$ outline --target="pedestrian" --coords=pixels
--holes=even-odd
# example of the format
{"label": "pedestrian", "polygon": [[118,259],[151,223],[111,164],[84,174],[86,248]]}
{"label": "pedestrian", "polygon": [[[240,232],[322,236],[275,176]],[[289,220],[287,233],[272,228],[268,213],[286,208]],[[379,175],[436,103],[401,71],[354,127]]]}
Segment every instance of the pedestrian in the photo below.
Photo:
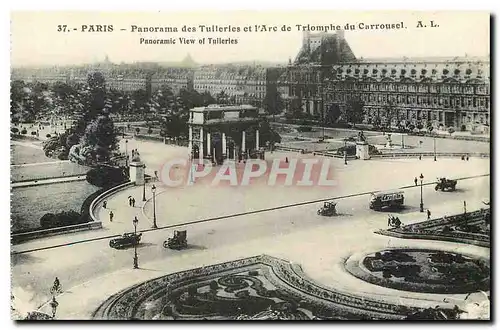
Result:
{"label": "pedestrian", "polygon": [[286,157],[285,162],[288,163],[289,163],[288,157]]}
{"label": "pedestrian", "polygon": [[466,161],[469,161],[469,156],[467,154],[466,158]]}
{"label": "pedestrian", "polygon": [[431,212],[428,208],[427,210],[427,219],[430,220],[431,218]]}
{"label": "pedestrian", "polygon": [[110,222],[114,221],[113,220],[114,215],[112,211],[110,211],[109,216]]}
{"label": "pedestrian", "polygon": [[154,173],[156,181],[159,181],[158,172],[159,171],[154,171]]}
{"label": "pedestrian", "polygon": [[55,297],[53,297],[51,302],[50,305],[52,309],[52,318],[55,318],[57,308],[59,304],[56,300]]}
{"label": "pedestrian", "polygon": [[103,201],[103,208],[106,209],[107,207],[107,201],[105,201],[107,200]]}
{"label": "pedestrian", "polygon": [[129,205],[130,206],[132,206],[132,197],[130,196],[128,197]]}
{"label": "pedestrian", "polygon": [[422,158],[421,154],[420,156],[419,154],[419,160],[423,159]]}
{"label": "pedestrian", "polygon": [[419,185],[418,184],[418,180],[416,176],[414,179],[415,186]]}
{"label": "pedestrian", "polygon": [[131,203],[132,201],[132,207],[135,207],[135,198],[132,198]]}

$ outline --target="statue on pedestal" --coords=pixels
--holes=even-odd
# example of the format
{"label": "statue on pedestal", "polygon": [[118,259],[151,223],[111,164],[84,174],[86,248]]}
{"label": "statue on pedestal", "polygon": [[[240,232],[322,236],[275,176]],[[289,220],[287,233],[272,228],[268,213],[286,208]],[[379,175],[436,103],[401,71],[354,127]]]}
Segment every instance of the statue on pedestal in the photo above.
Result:
{"label": "statue on pedestal", "polygon": [[392,143],[391,134],[387,134],[386,138],[387,140],[386,147],[388,148],[392,148],[393,144]]}

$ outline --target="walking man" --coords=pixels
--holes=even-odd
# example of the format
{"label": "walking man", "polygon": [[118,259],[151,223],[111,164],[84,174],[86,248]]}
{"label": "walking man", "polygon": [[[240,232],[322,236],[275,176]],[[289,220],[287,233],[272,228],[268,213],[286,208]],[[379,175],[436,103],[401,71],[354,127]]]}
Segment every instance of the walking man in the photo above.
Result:
{"label": "walking man", "polygon": [[132,203],[132,207],[135,207],[135,198],[132,198],[131,203]]}
{"label": "walking man", "polygon": [[112,211],[111,210],[109,214],[110,222],[114,221],[113,220],[114,215]]}
{"label": "walking man", "polygon": [[107,201],[105,201],[107,200],[103,201],[103,208],[106,209],[107,207]]}
{"label": "walking man", "polygon": [[128,197],[129,205],[130,206],[132,206],[132,197],[130,196]]}
{"label": "walking man", "polygon": [[416,176],[414,179],[415,186],[418,186],[418,180]]}
{"label": "walking man", "polygon": [[431,218],[431,212],[428,208],[427,210],[427,219],[430,220]]}

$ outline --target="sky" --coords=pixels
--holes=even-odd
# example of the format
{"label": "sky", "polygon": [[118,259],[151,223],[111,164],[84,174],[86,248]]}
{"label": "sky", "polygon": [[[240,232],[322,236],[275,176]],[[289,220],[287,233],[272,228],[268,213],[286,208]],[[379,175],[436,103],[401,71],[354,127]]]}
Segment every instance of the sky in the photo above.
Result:
{"label": "sky", "polygon": [[[55,12],[33,11],[33,12],[11,12],[11,65],[16,66],[81,64],[102,61],[107,55],[112,62],[166,62],[181,61],[188,53],[198,64],[246,61],[264,61],[286,63],[289,58],[294,59],[301,46],[303,33],[296,25],[332,26],[344,29],[347,23],[356,28],[345,30],[345,37],[356,57],[372,58],[385,57],[484,56],[490,56],[490,16],[489,12],[431,11],[423,12],[401,11],[246,11],[220,12],[211,11],[169,12],[162,11],[152,12]],[[222,27],[229,26],[241,28],[241,32],[201,33],[199,25],[215,25]],[[405,27],[401,29],[377,30],[360,29],[360,24],[401,24]],[[162,27],[177,28],[178,32],[132,32],[132,26],[143,27]],[[141,44],[140,39],[175,39],[177,44]],[[236,39],[238,44],[208,45],[208,38]],[[90,25],[113,25],[113,32],[92,32]],[[277,27],[278,31],[255,31],[255,25]],[[195,44],[186,45],[180,44],[180,38],[195,39]],[[182,32],[182,26],[197,28],[196,32]],[[290,27],[292,31],[280,31],[283,26]],[[251,27],[252,32],[243,32],[244,27]],[[86,32],[81,31],[84,25],[88,27]],[[420,20],[425,27],[417,27]],[[198,43],[205,37],[205,44]]]}

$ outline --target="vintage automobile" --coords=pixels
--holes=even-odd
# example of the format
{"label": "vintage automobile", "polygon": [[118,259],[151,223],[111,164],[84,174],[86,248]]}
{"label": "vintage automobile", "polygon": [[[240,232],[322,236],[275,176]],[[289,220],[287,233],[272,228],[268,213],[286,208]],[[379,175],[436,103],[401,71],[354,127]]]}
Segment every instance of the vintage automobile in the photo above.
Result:
{"label": "vintage automobile", "polygon": [[142,233],[124,233],[121,237],[113,239],[109,242],[109,246],[112,248],[119,249],[128,247],[136,245],[140,242],[142,235]]}
{"label": "vintage automobile", "polygon": [[323,207],[318,210],[317,213],[318,215],[327,216],[332,216],[337,215],[336,207],[337,203],[333,202],[325,202]]}
{"label": "vintage automobile", "polygon": [[449,191],[453,191],[456,189],[457,181],[458,180],[452,180],[444,178],[438,178],[437,183],[435,187],[436,192],[437,191],[439,190],[444,191],[448,190]]}
{"label": "vintage automobile", "polygon": [[181,231],[174,231],[174,235],[172,238],[168,238],[163,244],[164,248],[168,248],[178,250],[182,249],[187,247],[187,232],[188,231],[185,230]]}
{"label": "vintage automobile", "polygon": [[382,210],[384,208],[391,208],[389,209],[402,208],[404,205],[404,191],[398,191],[396,192],[383,192],[372,194],[369,205],[369,208],[378,211]]}

